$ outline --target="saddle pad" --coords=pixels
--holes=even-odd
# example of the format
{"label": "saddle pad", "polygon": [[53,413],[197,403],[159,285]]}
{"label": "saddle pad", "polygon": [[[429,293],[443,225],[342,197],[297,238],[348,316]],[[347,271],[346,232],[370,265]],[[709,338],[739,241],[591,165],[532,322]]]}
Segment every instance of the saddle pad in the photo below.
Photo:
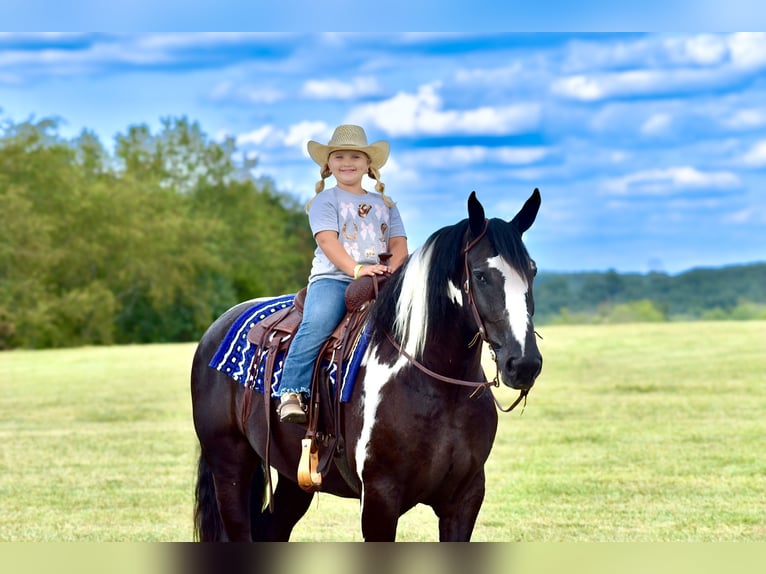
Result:
{"label": "saddle pad", "polygon": [[[232,324],[208,365],[225,374],[243,386],[250,387],[263,394],[264,383],[262,369],[254,380],[249,375],[251,365],[254,359],[264,353],[261,364],[264,368],[267,351],[261,351],[258,347],[247,340],[247,335],[252,326],[276,312],[292,305],[295,295],[291,294],[267,300],[260,300],[241,314]],[[348,360],[343,364],[341,382],[341,401],[347,403],[350,399],[357,373],[369,341],[368,325],[364,326],[354,344]],[[272,383],[272,397],[278,398],[284,353],[280,353],[276,359]],[[321,366],[325,369],[330,368],[330,378],[332,386],[336,387],[336,363],[331,364],[325,360]]]}

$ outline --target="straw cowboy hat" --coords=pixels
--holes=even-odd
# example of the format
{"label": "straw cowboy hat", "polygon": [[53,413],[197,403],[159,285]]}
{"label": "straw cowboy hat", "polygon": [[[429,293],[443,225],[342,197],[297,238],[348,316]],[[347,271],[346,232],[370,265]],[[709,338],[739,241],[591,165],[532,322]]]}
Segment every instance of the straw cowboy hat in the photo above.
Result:
{"label": "straw cowboy hat", "polygon": [[312,140],[307,143],[308,153],[313,160],[322,167],[326,164],[331,153],[337,150],[359,150],[368,155],[371,161],[371,168],[380,169],[388,159],[390,147],[389,143],[383,140],[368,144],[365,132],[362,127],[354,125],[342,125],[336,128],[328,144],[324,145]]}

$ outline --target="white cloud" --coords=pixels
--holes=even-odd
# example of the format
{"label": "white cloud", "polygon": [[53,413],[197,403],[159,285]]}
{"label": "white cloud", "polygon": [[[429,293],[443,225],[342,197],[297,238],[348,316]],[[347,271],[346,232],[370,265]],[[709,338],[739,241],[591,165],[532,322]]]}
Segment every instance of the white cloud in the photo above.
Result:
{"label": "white cloud", "polygon": [[551,89],[553,93],[564,98],[585,101],[596,101],[612,98],[632,97],[671,94],[679,92],[686,93],[727,84],[734,75],[730,70],[683,68],[681,69],[644,69],[605,73],[583,74],[564,77],[553,82]]}
{"label": "white cloud", "polygon": [[743,160],[746,165],[754,167],[762,167],[766,166],[766,140],[762,140],[755,143],[749,151],[744,155]]}
{"label": "white cloud", "polygon": [[142,35],[138,37],[137,45],[155,48],[197,48],[210,45],[214,46],[230,44],[235,45],[244,43],[251,44],[264,44],[275,39],[279,35],[273,33],[268,35],[256,32],[186,32],[184,33],[158,33]]}
{"label": "white cloud", "polygon": [[281,147],[295,148],[300,147],[304,152],[304,156],[309,157],[305,151],[306,143],[311,139],[326,140],[330,138],[332,130],[326,123],[315,121],[303,121],[290,126],[285,130],[279,129],[272,125],[265,125],[249,132],[238,135],[236,139],[238,145],[247,146],[256,146],[272,148]]}
{"label": "white cloud", "polygon": [[407,164],[429,169],[461,169],[468,166],[483,164],[496,164],[514,166],[532,164],[544,158],[550,154],[550,149],[543,147],[514,147],[508,146],[495,148],[483,146],[453,146],[409,151],[406,156]]}
{"label": "white cloud", "polygon": [[381,89],[377,80],[372,77],[357,77],[349,82],[345,82],[333,79],[325,80],[309,80],[304,83],[301,92],[303,96],[314,99],[333,99],[346,100],[378,94]]}
{"label": "white cloud", "polygon": [[725,59],[728,54],[728,44],[725,37],[710,35],[706,34],[684,38],[673,38],[666,41],[665,45],[672,60],[680,63],[710,66],[721,63]]}
{"label": "white cloud", "polygon": [[760,109],[754,109],[744,109],[735,111],[731,116],[723,120],[723,124],[728,127],[734,129],[749,129],[758,128],[766,125],[766,110]]}
{"label": "white cloud", "polygon": [[542,159],[549,155],[550,151],[548,148],[540,147],[504,147],[492,151],[493,153],[501,163],[510,164],[526,164],[533,163]]}
{"label": "white cloud", "polygon": [[659,134],[666,133],[672,122],[672,118],[669,114],[663,113],[653,115],[643,123],[640,129],[641,132],[646,135],[657,135]]}
{"label": "white cloud", "polygon": [[569,74],[596,69],[603,69],[617,68],[624,69],[644,65],[648,61],[656,59],[661,51],[657,43],[647,39],[625,41],[599,42],[576,40],[568,44],[564,60],[562,64],[562,70]]}
{"label": "white cloud", "polygon": [[215,86],[211,92],[210,97],[211,101],[220,102],[231,101],[237,103],[268,104],[272,104],[281,101],[285,98],[285,93],[279,90],[266,86],[243,86],[237,85],[229,81],[225,81]]}
{"label": "white cloud", "polygon": [[275,128],[270,125],[266,125],[246,133],[238,135],[236,138],[237,145],[261,145],[271,136],[275,133]]}
{"label": "white cloud", "polygon": [[320,121],[303,121],[289,127],[284,139],[284,144],[288,146],[300,145],[305,150],[307,142],[312,139],[318,140],[329,141],[331,135],[330,131],[332,128],[325,123]]}
{"label": "white cloud", "polygon": [[393,136],[467,134],[503,135],[525,131],[533,128],[538,125],[540,118],[540,105],[533,103],[524,103],[494,107],[487,106],[465,110],[444,110],[441,98],[437,92],[440,83],[422,85],[416,93],[400,92],[390,99],[357,107],[349,114],[348,122],[366,125],[374,125]]}
{"label": "white cloud", "polygon": [[455,79],[458,84],[470,85],[473,86],[477,84],[496,86],[505,86],[510,84],[517,79],[522,71],[522,66],[520,62],[515,62],[509,66],[494,68],[470,69],[460,69],[455,74]]}
{"label": "white cloud", "polygon": [[623,177],[608,180],[605,187],[607,192],[614,195],[652,195],[660,196],[680,190],[697,189],[724,189],[740,186],[740,178],[735,174],[727,171],[709,172],[703,172],[689,166],[681,166],[662,169],[655,169],[636,172]]}
{"label": "white cloud", "polygon": [[613,98],[688,93],[698,90],[726,87],[746,76],[766,67],[766,33],[739,33],[726,36],[709,34],[652,41],[642,40],[636,43],[598,44],[574,43],[562,68],[566,74],[553,81],[551,87],[553,93],[564,98],[590,102]]}
{"label": "white cloud", "polygon": [[569,98],[585,101],[594,101],[604,98],[606,94],[603,81],[595,77],[590,77],[583,75],[576,75],[563,78],[554,82],[552,86],[552,91],[556,94]]}
{"label": "white cloud", "polygon": [[753,223],[758,224],[766,224],[766,207],[759,205],[752,205],[743,209],[726,214],[723,218],[723,222],[739,225],[749,224]]}
{"label": "white cloud", "polygon": [[729,48],[732,60],[735,66],[748,69],[759,68],[766,66],[766,33],[760,32],[758,33],[738,33],[731,36],[729,40]]}

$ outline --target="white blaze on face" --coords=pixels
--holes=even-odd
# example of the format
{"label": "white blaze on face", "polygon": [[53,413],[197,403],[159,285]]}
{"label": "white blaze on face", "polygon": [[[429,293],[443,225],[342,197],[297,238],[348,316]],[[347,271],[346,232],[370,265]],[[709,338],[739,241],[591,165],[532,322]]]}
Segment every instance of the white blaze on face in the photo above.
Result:
{"label": "white blaze on face", "polygon": [[510,327],[515,338],[520,345],[522,355],[524,354],[527,328],[529,324],[529,317],[527,307],[527,300],[528,284],[526,278],[520,274],[503,259],[498,255],[487,260],[488,266],[497,270],[503,275],[506,310]]}

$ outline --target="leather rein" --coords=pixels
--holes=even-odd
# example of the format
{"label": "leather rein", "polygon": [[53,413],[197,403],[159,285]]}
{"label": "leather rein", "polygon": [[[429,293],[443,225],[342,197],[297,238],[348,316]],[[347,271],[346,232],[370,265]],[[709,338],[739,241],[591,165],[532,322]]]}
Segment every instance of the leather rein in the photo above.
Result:
{"label": "leather rein", "polygon": [[[493,381],[468,381],[454,378],[439,374],[429,369],[412,356],[398,343],[394,339],[390,333],[386,331],[386,336],[395,349],[420,371],[433,378],[445,383],[469,387],[474,389],[470,396],[471,399],[480,392],[492,387],[499,387],[499,367],[495,353],[492,351],[492,358],[496,367],[496,373]],[[489,221],[486,217],[483,229],[479,235],[467,243],[463,250],[465,278],[463,289],[467,296],[478,330],[477,334],[469,344],[469,349],[477,342],[479,337],[492,348],[487,338],[485,328],[474,299],[473,294],[469,261],[469,253],[487,233]],[[513,403],[505,409],[491,392],[496,407],[503,412],[510,412],[523,400],[525,405],[528,390],[522,390]]]}

